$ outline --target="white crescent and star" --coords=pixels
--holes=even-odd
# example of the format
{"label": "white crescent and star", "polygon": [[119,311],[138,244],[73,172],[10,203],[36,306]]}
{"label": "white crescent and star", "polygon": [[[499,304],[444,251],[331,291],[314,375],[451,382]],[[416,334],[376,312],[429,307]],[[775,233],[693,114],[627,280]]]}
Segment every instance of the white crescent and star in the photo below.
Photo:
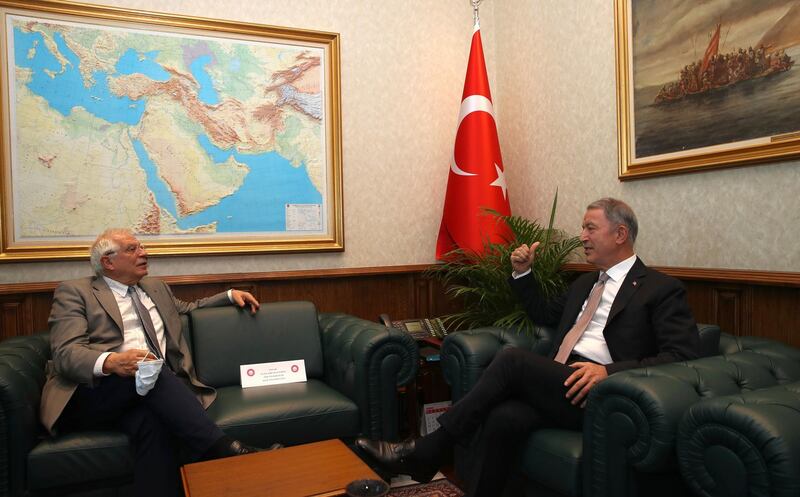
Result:
{"label": "white crescent and star", "polygon": [[497,179],[489,185],[501,188],[505,200],[507,197],[507,186],[505,177],[504,172],[497,164],[494,164],[497,174]]}
{"label": "white crescent and star", "polygon": [[[486,112],[494,118],[492,102],[486,97],[482,95],[470,95],[462,101],[459,114],[457,129],[459,129],[463,119],[473,112]],[[461,176],[475,176],[476,174],[465,171],[458,166],[454,153],[451,162],[451,171],[455,174]]]}
{"label": "white crescent and star", "polygon": [[[493,104],[488,98],[482,95],[470,95],[462,101],[459,114],[457,130],[459,129],[462,122],[468,115],[474,112],[485,112],[491,115],[494,120]],[[496,163],[494,164],[497,174],[497,178],[489,185],[501,188],[504,198],[507,198],[507,187],[504,172]],[[451,162],[450,168],[453,173],[460,176],[476,176],[476,173],[471,173],[460,168],[455,159],[455,154],[454,152]]]}

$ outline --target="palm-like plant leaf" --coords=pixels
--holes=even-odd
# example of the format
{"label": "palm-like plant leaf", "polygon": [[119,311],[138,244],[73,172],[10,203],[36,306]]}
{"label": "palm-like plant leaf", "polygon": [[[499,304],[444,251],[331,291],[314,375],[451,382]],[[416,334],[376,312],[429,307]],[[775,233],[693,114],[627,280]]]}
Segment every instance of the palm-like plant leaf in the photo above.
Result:
{"label": "palm-like plant leaf", "polygon": [[567,281],[562,267],[576,248],[580,246],[580,239],[553,228],[553,224],[557,202],[557,193],[552,205],[548,226],[544,227],[536,221],[516,216],[503,216],[493,210],[486,213],[496,217],[498,223],[504,223],[511,233],[510,238],[502,243],[485,242],[482,255],[459,248],[447,254],[446,260],[427,269],[429,275],[442,281],[449,295],[462,301],[464,310],[444,317],[453,329],[474,328],[484,326],[497,326],[514,329],[528,333],[533,330],[534,325],[514,295],[508,283],[511,268],[510,257],[512,251],[522,243],[529,245],[540,241],[532,269],[533,275],[546,296],[553,296],[565,290]]}

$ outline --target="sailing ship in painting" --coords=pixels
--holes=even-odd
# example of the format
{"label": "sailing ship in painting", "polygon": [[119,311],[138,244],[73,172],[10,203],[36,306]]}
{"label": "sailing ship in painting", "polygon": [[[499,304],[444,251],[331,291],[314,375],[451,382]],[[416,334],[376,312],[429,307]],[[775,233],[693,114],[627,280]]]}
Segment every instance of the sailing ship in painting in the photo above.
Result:
{"label": "sailing ship in painting", "polygon": [[711,91],[731,86],[743,81],[760,79],[787,71],[794,65],[794,60],[781,49],[776,50],[769,46],[760,45],[756,48],[751,47],[743,48],[724,54],[719,54],[721,23],[718,23],[702,58],[687,65],[681,70],[679,79],[668,83],[662,86],[655,98],[655,105],[677,101],[690,96],[704,94]]}

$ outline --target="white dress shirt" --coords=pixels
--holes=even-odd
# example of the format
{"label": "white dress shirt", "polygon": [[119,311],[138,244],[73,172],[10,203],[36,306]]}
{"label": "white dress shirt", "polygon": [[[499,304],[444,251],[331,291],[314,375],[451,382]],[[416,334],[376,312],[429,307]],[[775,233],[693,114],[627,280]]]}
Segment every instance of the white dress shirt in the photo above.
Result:
{"label": "white dress shirt", "polygon": [[[121,314],[123,327],[123,343],[118,347],[102,354],[95,363],[94,372],[95,376],[103,376],[102,367],[107,356],[112,352],[122,352],[133,349],[150,350],[145,337],[145,332],[132,300],[128,293],[129,286],[105,276],[103,278],[114,296]],[[148,312],[153,323],[162,357],[166,357],[166,340],[163,321],[154,303],[138,285],[133,287],[143,305]]]}
{"label": "white dress shirt", "polygon": [[[93,372],[94,376],[109,376],[103,372],[103,365],[108,355],[114,352],[122,352],[133,349],[149,350],[143,326],[134,306],[132,299],[128,294],[129,286],[107,277],[102,276],[106,283],[112,291],[120,311],[123,327],[123,341],[122,345],[108,352],[101,353],[94,366]],[[148,311],[154,326],[162,356],[166,359],[166,339],[163,321],[154,303],[150,298],[137,284],[133,287],[144,307]],[[228,290],[228,298],[233,303],[232,290]]]}
{"label": "white dress shirt", "polygon": [[[623,281],[634,264],[638,256],[634,255],[620,262],[606,271],[609,277],[605,285],[598,308],[587,326],[585,331],[574,347],[572,352],[600,364],[609,364],[613,362],[604,337],[603,333],[612,305],[621,286]],[[513,272],[512,277],[516,279],[531,273],[530,269],[522,273]],[[587,305],[588,295],[582,306],[581,311],[576,317],[576,323]]]}
{"label": "white dress shirt", "polygon": [[[609,277],[606,283],[597,309],[583,334],[574,347],[573,353],[584,357],[600,364],[609,364],[613,362],[606,342],[603,333],[612,305],[626,276],[636,261],[636,254],[622,261],[606,271]],[[579,319],[586,305],[586,301],[584,301],[582,309],[575,320]]]}

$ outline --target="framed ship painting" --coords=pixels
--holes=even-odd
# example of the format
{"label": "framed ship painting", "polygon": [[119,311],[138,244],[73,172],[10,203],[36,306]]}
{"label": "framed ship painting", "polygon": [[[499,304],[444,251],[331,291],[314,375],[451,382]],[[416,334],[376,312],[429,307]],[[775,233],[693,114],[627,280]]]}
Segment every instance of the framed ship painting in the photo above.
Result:
{"label": "framed ship painting", "polygon": [[49,0],[0,0],[0,262],[84,258],[95,236],[108,227],[131,228],[148,247],[150,255],[188,255],[343,250],[339,34]]}
{"label": "framed ship painting", "polygon": [[615,24],[617,59],[617,104],[620,166],[618,175],[622,180],[657,175],[778,161],[800,156],[800,44],[800,0],[710,0],[702,3],[673,0],[617,0],[615,6]]}

